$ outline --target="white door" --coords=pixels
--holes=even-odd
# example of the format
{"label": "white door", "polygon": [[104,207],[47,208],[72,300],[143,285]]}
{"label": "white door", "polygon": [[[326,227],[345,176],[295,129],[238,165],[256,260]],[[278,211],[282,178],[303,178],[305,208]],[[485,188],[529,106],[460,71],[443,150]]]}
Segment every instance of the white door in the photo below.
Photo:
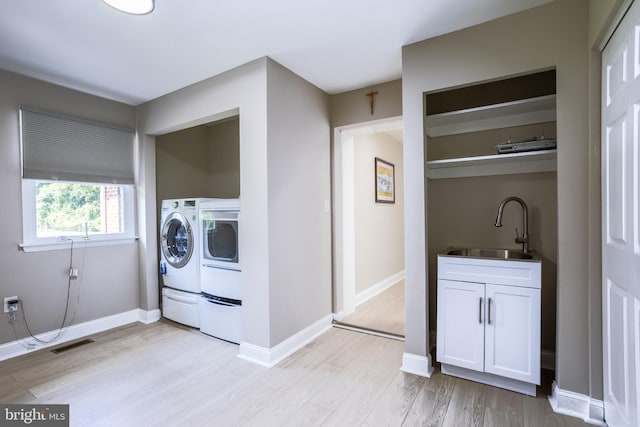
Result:
{"label": "white door", "polygon": [[484,320],[485,316],[484,301],[485,284],[438,279],[437,308],[438,312],[436,358],[440,362],[482,372],[484,368]]}
{"label": "white door", "polygon": [[485,372],[540,385],[540,290],[532,288],[487,284],[485,289],[486,301],[485,346]]}
{"label": "white door", "polygon": [[640,397],[640,162],[639,136],[640,132],[640,26],[640,2],[635,2],[610,40],[602,55],[602,180],[603,318],[603,362],[605,419],[610,427],[640,425],[638,410]]}

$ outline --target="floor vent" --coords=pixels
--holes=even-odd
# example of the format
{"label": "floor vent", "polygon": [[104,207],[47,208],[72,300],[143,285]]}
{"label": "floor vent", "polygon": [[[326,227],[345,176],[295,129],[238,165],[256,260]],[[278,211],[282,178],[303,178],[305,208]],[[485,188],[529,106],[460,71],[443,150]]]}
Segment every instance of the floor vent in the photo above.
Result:
{"label": "floor vent", "polygon": [[90,339],[84,339],[65,346],[59,347],[50,351],[53,353],[58,354],[87,344],[93,343],[94,341]]}

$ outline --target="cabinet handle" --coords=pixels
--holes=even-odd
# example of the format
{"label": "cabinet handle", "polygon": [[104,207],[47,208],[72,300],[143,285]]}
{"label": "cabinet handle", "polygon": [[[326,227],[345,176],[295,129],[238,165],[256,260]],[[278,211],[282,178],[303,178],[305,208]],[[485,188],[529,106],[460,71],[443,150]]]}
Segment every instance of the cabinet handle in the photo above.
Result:
{"label": "cabinet handle", "polygon": [[479,315],[478,320],[481,325],[482,323],[482,313],[483,299],[481,296],[479,299]]}
{"label": "cabinet handle", "polygon": [[488,298],[488,310],[487,323],[490,324],[491,324],[491,298]]}

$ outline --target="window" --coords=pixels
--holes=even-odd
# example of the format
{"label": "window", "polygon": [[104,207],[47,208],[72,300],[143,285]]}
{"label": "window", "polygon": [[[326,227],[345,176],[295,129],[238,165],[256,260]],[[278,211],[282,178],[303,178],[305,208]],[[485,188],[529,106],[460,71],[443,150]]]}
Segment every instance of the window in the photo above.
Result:
{"label": "window", "polygon": [[136,132],[105,124],[57,114],[22,106],[20,110],[20,136],[22,161],[23,213],[23,249],[38,247],[45,249],[54,248],[62,242],[66,243],[69,239],[94,242],[134,238],[134,185],[133,151]]}
{"label": "window", "polygon": [[110,240],[134,237],[133,186],[126,185],[23,179],[23,193],[24,243],[27,245],[65,242],[69,239],[78,240]]}

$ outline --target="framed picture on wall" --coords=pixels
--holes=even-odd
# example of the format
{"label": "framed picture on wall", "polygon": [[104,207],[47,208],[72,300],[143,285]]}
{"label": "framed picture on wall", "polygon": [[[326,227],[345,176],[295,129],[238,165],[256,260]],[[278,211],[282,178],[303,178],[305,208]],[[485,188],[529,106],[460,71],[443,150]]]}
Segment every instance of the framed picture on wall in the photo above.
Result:
{"label": "framed picture on wall", "polygon": [[393,164],[376,157],[375,160],[375,203],[395,203],[395,168]]}

